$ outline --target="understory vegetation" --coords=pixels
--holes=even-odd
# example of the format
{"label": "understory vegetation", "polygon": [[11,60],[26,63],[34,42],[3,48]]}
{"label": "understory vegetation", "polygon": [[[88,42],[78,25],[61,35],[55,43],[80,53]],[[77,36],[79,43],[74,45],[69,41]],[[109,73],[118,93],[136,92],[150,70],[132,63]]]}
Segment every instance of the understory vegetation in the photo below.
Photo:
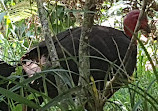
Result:
{"label": "understory vegetation", "polygon": [[[24,111],[24,106],[23,104],[31,106],[36,109],[39,105],[38,97],[42,95],[45,100],[40,106],[43,107],[42,111],[46,110],[55,111],[64,111],[66,106],[60,104],[60,102],[66,100],[69,105],[67,109],[74,111],[79,111],[83,110],[82,107],[70,99],[68,94],[80,90],[77,86],[72,88],[63,94],[58,96],[53,99],[43,96],[46,95],[47,97],[47,89],[45,84],[43,84],[45,91],[44,95],[29,87],[28,83],[30,83],[34,80],[39,78],[43,78],[43,81],[48,81],[44,74],[36,75],[30,78],[26,79],[26,75],[23,75],[23,71],[21,66],[19,65],[21,57],[32,48],[42,41],[44,40],[41,27],[40,21],[38,16],[37,7],[35,1],[29,0],[0,0],[0,11],[0,59],[11,65],[16,66],[16,72],[13,73],[7,78],[0,76],[0,85],[3,84],[7,81],[9,81],[8,88],[7,90],[0,88],[0,101],[4,100],[9,104],[11,111]],[[149,23],[151,27],[152,31],[147,38],[143,34],[144,32],[139,31],[138,37],[142,41],[144,48],[137,42],[138,46],[137,47],[137,68],[129,81],[131,83],[123,87],[112,96],[106,103],[104,109],[106,111],[158,111],[158,80],[156,79],[158,75],[158,11],[153,7],[149,7],[154,3],[158,4],[158,3],[152,1],[148,8],[152,8],[148,12]],[[45,7],[48,13],[49,26],[53,35],[55,35],[70,28],[81,26],[83,19],[83,15],[84,11],[82,10],[84,3],[82,0],[45,0]],[[123,18],[130,10],[134,9],[141,8],[141,0],[98,0],[97,8],[97,13],[95,17],[94,24],[97,25],[101,25],[115,28],[123,31]],[[149,54],[154,64],[154,68],[156,68],[156,72],[154,72],[152,67],[150,58],[145,54]],[[52,71],[57,72],[63,69],[51,69],[45,71]],[[17,89],[20,89],[20,94],[16,93]],[[16,81],[16,79],[20,79],[20,83]],[[35,97],[35,102],[29,101],[34,99]],[[10,87],[13,82],[14,86]],[[64,81],[68,82],[67,80]]]}

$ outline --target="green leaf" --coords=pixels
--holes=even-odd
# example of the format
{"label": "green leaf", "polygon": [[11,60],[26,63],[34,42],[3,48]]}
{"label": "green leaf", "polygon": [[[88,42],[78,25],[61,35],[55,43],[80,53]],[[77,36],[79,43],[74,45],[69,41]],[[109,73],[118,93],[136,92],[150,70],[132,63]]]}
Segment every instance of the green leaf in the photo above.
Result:
{"label": "green leaf", "polygon": [[73,88],[72,88],[65,92],[57,96],[50,101],[39,110],[41,111],[45,111],[51,107],[51,106],[55,105],[59,102],[63,100],[69,96],[69,95],[74,93],[82,89],[80,88],[82,87],[78,86]]}
{"label": "green leaf", "polygon": [[22,111],[22,104],[20,104],[16,105],[13,109],[10,110],[15,111]]}
{"label": "green leaf", "polygon": [[142,102],[140,99],[134,106],[133,110],[131,111],[138,111],[140,106]]}
{"label": "green leaf", "polygon": [[24,97],[21,96],[17,94],[3,88],[0,88],[0,94],[4,95],[5,96],[18,102],[22,104],[24,104],[30,107],[35,109],[39,109],[40,107],[40,106],[31,101],[30,101]]}

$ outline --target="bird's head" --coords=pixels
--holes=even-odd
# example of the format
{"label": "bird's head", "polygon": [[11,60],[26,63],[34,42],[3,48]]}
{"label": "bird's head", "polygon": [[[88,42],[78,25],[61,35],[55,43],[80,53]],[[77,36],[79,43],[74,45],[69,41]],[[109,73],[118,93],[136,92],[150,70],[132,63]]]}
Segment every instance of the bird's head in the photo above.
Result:
{"label": "bird's head", "polygon": [[[131,39],[136,26],[140,12],[139,10],[133,10],[130,12],[125,16],[123,24],[124,24],[124,30],[127,36],[131,37]],[[146,15],[145,14],[140,22],[140,28],[138,29],[146,31],[148,33],[150,33],[150,28],[148,24],[148,20]]]}

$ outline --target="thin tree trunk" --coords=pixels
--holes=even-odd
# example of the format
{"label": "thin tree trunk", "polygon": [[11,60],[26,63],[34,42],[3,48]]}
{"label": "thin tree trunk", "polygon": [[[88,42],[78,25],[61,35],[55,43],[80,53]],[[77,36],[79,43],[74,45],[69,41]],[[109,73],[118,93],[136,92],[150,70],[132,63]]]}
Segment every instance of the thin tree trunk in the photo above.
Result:
{"label": "thin tree trunk", "polygon": [[[85,10],[84,14],[84,18],[82,26],[81,33],[79,48],[79,72],[80,76],[79,81],[79,85],[81,85],[84,89],[81,90],[81,95],[84,97],[80,97],[83,99],[81,99],[81,103],[84,103],[84,100],[87,99],[91,98],[92,100],[92,95],[88,92],[91,91],[89,86],[90,74],[90,65],[89,56],[90,56],[88,44],[89,44],[89,37],[92,30],[92,28],[94,20],[94,14],[96,6],[95,5],[95,0],[87,0],[85,1],[84,12]],[[92,111],[95,110],[95,109],[92,104],[93,104],[92,101],[88,101],[87,104],[88,109]]]}
{"label": "thin tree trunk", "polygon": [[89,83],[90,71],[90,64],[88,55],[89,56],[90,56],[89,51],[88,45],[89,43],[89,36],[92,30],[94,16],[95,4],[94,5],[95,1],[96,0],[86,0],[85,6],[84,9],[85,13],[84,14],[83,26],[82,24],[81,34],[79,48],[79,71],[80,75],[84,78],[80,78],[80,79],[79,83],[83,85],[87,84],[88,81]]}
{"label": "thin tree trunk", "polygon": [[[51,36],[51,32],[49,28],[47,16],[47,13],[45,9],[44,8],[43,4],[44,0],[36,0],[39,14],[40,19],[42,26],[43,32],[43,36],[44,34],[46,44],[49,54],[51,61],[53,67],[60,67],[60,62],[58,61],[58,57],[55,47],[52,37],[54,36]],[[65,86],[63,82],[59,76],[55,76],[56,82],[58,89],[58,93],[60,94],[66,90],[68,89],[66,88],[65,87]]]}

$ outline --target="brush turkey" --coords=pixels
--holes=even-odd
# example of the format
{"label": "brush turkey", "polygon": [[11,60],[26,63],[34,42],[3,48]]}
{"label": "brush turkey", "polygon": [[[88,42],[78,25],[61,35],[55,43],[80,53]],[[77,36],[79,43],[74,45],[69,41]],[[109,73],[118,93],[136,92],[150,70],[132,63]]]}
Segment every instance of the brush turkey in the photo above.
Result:
{"label": "brush turkey", "polygon": [[[134,32],[135,26],[136,25],[139,14],[139,10],[134,10],[130,12],[129,12],[124,19],[124,30],[125,32],[109,27],[101,26],[97,26],[97,25],[92,27],[92,31],[90,34],[89,42],[90,54],[90,70],[91,74],[95,80],[97,85],[98,90],[99,89],[103,89],[104,87],[104,81],[107,76],[107,80],[110,80],[113,76],[123,60],[130,42],[130,40],[132,36],[132,32]],[[78,28],[69,29],[56,35],[57,39],[54,39],[54,42],[57,52],[62,68],[67,69],[71,69],[69,70],[78,74],[75,74],[72,73],[72,77],[75,84],[77,85],[79,76],[78,73],[78,57],[79,41],[81,33],[81,27],[76,27]],[[39,72],[43,69],[38,65],[39,63],[47,67],[48,68],[51,66],[47,48],[45,42],[46,41],[42,41],[37,47],[35,47],[27,53],[22,57],[23,68],[30,78],[34,73]],[[131,76],[136,66],[137,47],[135,43],[134,49],[130,57],[126,68],[125,71],[129,76]],[[48,82],[47,85],[48,89],[48,93],[51,98],[52,98],[58,95],[57,90],[53,85]],[[34,81],[31,85],[31,87],[36,89],[39,90],[43,90],[43,86],[42,79],[41,79]],[[145,31],[150,32],[148,24],[148,21],[146,15],[141,22],[141,24],[140,29]],[[47,74],[47,79],[48,79],[54,83],[55,83],[55,79],[54,78],[51,74]],[[2,74],[3,72],[4,71],[0,72]],[[67,61],[67,65],[65,61]]]}
{"label": "brush turkey", "polygon": [[[101,26],[93,26],[91,31],[89,40],[90,56],[90,72],[96,82],[98,88],[99,89],[103,89],[104,87],[104,80],[106,76],[109,81],[113,76],[123,60],[130,42],[130,40],[134,31],[138,18],[140,11],[138,10],[133,10],[126,15],[124,19],[124,30],[125,32],[109,27]],[[81,33],[81,27],[76,27],[78,28],[69,29],[56,35],[57,39],[54,39],[55,48],[56,48],[58,56],[59,57],[62,68],[67,69],[71,69],[69,70],[78,74],[75,74],[72,73],[72,77],[75,84],[77,85],[79,76],[78,73],[78,57],[79,41]],[[46,46],[45,41],[43,41],[36,47],[31,50],[26,54],[22,57],[23,65],[24,70],[30,75],[41,71],[41,68],[35,63],[40,63],[48,67],[50,66],[48,51]],[[130,76],[131,76],[136,66],[137,47],[135,43],[134,49],[129,59],[125,72]],[[145,15],[141,22],[140,29],[145,31],[150,33],[150,29],[148,25],[148,21],[146,16]],[[50,80],[55,81],[53,77],[52,79],[52,76]],[[50,88],[47,89],[51,92]],[[56,96],[57,95],[52,95],[52,97]],[[39,47],[39,51],[38,53],[38,49]],[[39,88],[39,86],[36,87]],[[32,61],[27,61],[30,60]],[[49,93],[52,94],[54,93]]]}

